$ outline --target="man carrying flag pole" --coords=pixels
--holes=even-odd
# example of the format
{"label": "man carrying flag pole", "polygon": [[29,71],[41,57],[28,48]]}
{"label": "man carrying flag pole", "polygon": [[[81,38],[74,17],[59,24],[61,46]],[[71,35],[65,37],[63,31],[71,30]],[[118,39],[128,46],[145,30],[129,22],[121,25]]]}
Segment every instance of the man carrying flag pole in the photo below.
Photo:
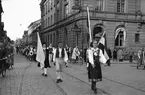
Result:
{"label": "man carrying flag pole", "polygon": [[42,44],[40,38],[38,31],[37,34],[37,52],[36,59],[40,64],[41,69],[42,71],[42,75],[47,76],[47,68],[45,68],[45,54],[43,50]]}

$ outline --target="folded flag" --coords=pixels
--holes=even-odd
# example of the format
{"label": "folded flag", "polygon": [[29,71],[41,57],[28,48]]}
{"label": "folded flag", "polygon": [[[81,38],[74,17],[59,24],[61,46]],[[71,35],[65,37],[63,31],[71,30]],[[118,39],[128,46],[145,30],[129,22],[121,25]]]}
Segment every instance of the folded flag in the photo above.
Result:
{"label": "folded flag", "polygon": [[37,31],[37,51],[36,60],[41,63],[44,64],[45,57],[42,45],[39,34]]}
{"label": "folded flag", "polygon": [[98,44],[98,48],[102,50],[104,57],[105,55],[106,60],[110,59],[109,58],[108,54],[107,53],[107,45],[105,37],[105,32],[102,37],[101,36],[100,40]]}

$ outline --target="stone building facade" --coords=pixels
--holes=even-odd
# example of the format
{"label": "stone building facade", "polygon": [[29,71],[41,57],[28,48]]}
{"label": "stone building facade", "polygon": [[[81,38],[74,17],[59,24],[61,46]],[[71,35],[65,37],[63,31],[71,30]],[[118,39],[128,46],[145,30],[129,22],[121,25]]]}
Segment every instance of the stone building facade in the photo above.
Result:
{"label": "stone building facade", "polygon": [[141,47],[145,47],[145,8],[144,3],[145,5],[145,0],[42,0],[40,5],[41,9],[41,24],[42,22],[41,32],[43,36],[43,41],[47,43],[48,45],[51,43],[55,46],[57,46],[57,42],[59,41],[63,42],[64,46],[66,44],[71,47],[75,47],[77,44],[79,48],[83,48],[88,46],[89,38],[88,38],[87,17],[87,6],[89,7],[90,19],[91,19],[90,23],[92,34],[92,36],[98,33],[104,33],[102,32],[106,31],[107,46],[111,48],[111,49],[116,48],[133,48],[137,49]]}
{"label": "stone building facade", "polygon": [[[28,27],[28,44],[30,44],[36,47],[37,45],[37,32],[40,32],[41,22],[40,18],[39,20],[37,20],[31,23]],[[40,36],[41,36],[41,35],[40,34]]]}

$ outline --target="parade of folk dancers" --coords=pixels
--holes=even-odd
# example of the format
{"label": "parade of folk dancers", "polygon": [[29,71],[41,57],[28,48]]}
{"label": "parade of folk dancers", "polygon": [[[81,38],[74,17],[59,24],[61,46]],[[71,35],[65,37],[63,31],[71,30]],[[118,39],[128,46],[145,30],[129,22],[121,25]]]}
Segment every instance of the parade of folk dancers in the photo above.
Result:
{"label": "parade of folk dancers", "polygon": [[145,23],[145,0],[0,0],[0,95],[145,95]]}
{"label": "parade of folk dancers", "polygon": [[[41,41],[38,32],[37,35],[38,39],[37,48],[36,59],[38,63],[38,67],[42,68],[41,69],[41,72],[42,76],[47,77],[47,69],[51,68],[50,63],[53,63],[55,67],[56,75],[56,83],[64,82],[63,81],[62,74],[60,73],[63,73],[63,68],[68,66],[69,62],[73,62],[71,63],[76,64],[79,59],[81,58],[80,53],[80,52],[77,46],[72,50],[70,50],[68,46],[64,47],[63,46],[62,42],[58,42],[58,46],[53,48],[51,43],[48,47],[46,44],[47,43],[41,43]],[[102,75],[101,64],[107,65],[106,63],[109,58],[107,59],[103,53],[102,49],[99,47],[102,40],[103,42],[104,40],[104,38],[96,35],[95,40],[91,41],[89,47],[86,51],[86,65],[88,72],[88,78],[90,83],[91,81],[91,89],[95,92],[93,93],[97,93],[96,83],[102,81]],[[73,53],[70,53],[71,52]]]}

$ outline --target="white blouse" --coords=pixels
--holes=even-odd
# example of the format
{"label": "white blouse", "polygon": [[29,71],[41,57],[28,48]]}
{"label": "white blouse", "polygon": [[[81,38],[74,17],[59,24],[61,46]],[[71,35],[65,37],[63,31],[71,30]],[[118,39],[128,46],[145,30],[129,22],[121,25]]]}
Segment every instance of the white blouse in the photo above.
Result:
{"label": "white blouse", "polygon": [[[99,55],[100,58],[99,59],[100,62],[106,65],[107,60],[103,54],[102,50],[98,48],[94,49],[95,48],[89,48],[87,51],[87,56],[89,61],[93,66],[94,64],[94,62],[93,53],[96,57],[97,55],[97,51],[100,50]],[[94,54],[94,52],[95,52],[95,53]]]}

